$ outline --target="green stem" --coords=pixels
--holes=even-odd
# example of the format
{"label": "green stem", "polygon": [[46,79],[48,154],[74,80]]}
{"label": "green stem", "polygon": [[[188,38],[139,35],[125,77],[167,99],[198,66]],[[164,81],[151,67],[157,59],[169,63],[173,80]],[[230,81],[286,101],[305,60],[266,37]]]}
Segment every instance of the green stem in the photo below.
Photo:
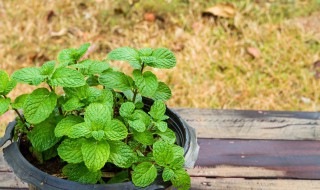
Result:
{"label": "green stem", "polygon": [[[60,115],[63,115],[63,112],[61,107],[58,101],[57,100],[57,105]],[[48,84],[49,87],[52,93],[53,91],[55,94],[55,92],[52,86]]]}
{"label": "green stem", "polygon": [[[138,89],[134,89],[133,93],[134,93],[132,101],[134,104],[135,102],[138,91]],[[142,73],[144,69],[145,66],[143,62],[140,70],[141,74]]]}

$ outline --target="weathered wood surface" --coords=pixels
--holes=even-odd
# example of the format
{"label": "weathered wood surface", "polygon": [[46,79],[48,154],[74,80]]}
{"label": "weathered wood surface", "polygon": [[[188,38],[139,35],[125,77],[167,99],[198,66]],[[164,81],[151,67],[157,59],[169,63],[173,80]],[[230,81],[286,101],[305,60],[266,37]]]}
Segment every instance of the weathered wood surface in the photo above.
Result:
{"label": "weathered wood surface", "polygon": [[[182,116],[188,123],[196,129],[200,148],[199,157],[195,168],[187,170],[192,178],[192,189],[233,190],[283,190],[320,189],[320,141],[319,141],[320,136],[319,113],[313,112],[289,112],[255,111],[215,110],[203,109],[176,109],[176,112]],[[26,189],[28,185],[20,181],[11,171],[4,161],[1,152],[0,159],[0,189]]]}
{"label": "weathered wood surface", "polygon": [[175,109],[176,112],[192,126],[196,129],[198,138],[209,138],[242,139],[268,139],[291,140],[320,140],[320,123],[319,121],[320,113],[316,112],[298,112],[276,111],[254,111],[224,110],[200,109]]}

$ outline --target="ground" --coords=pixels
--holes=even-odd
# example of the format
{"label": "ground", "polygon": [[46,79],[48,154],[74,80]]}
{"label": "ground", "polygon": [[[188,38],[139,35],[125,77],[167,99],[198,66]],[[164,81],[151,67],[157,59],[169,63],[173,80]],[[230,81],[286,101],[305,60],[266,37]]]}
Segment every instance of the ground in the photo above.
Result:
{"label": "ground", "polygon": [[[166,82],[172,88],[173,98],[166,103],[172,107],[185,107],[229,109],[295,110],[312,111],[319,111],[319,90],[320,82],[316,75],[315,63],[320,60],[320,0],[289,1],[264,1],[260,0],[250,1],[244,1],[168,0],[164,1],[132,0],[108,1],[99,0],[77,1],[70,0],[60,1],[48,1],[18,0],[19,1],[0,1],[0,52],[1,62],[0,69],[4,69],[11,74],[15,69],[43,64],[45,61],[55,59],[58,51],[64,48],[75,47],[87,42],[92,43],[90,58],[103,59],[113,49],[122,46],[129,46],[137,48],[148,47],[166,47],[175,52],[178,64],[173,70],[154,70],[157,74],[159,79]],[[204,10],[219,5],[221,11],[227,6],[231,11],[231,16],[204,14]],[[32,87],[25,85],[21,86],[9,95],[12,99],[23,92],[30,92]],[[0,119],[1,126],[14,117],[12,113],[8,113]],[[130,71],[127,63],[111,63],[122,68],[126,72]]]}

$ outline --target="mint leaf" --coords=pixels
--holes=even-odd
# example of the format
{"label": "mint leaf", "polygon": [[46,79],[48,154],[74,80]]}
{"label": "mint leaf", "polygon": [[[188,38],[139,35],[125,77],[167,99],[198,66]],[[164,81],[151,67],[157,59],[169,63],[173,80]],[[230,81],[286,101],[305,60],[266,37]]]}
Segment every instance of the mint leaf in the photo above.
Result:
{"label": "mint leaf", "polygon": [[158,86],[155,92],[152,96],[153,99],[156,100],[166,100],[170,99],[172,95],[171,92],[170,88],[164,83],[159,81]]}
{"label": "mint leaf", "polygon": [[86,81],[86,83],[90,86],[98,86],[99,85],[98,76],[89,76]]}
{"label": "mint leaf", "polygon": [[183,156],[180,156],[176,158],[170,163],[170,168],[175,169],[179,169],[183,168],[184,163],[185,161]]}
{"label": "mint leaf", "polygon": [[79,60],[82,56],[84,56],[90,46],[90,43],[86,43],[82,45],[75,51],[77,52],[75,58],[77,59],[75,60]]}
{"label": "mint leaf", "polygon": [[135,109],[135,107],[134,103],[130,102],[126,102],[122,104],[120,108],[119,112],[121,116],[127,118],[131,116]]}
{"label": "mint leaf", "polygon": [[38,68],[34,68],[30,67],[32,68],[24,68],[16,71],[12,74],[12,78],[18,82],[24,83],[32,85],[38,85],[45,80],[46,77],[42,75],[41,76],[40,69]]}
{"label": "mint leaf", "polygon": [[7,87],[9,81],[9,77],[7,73],[5,71],[1,70],[0,71],[0,94],[4,92]]}
{"label": "mint leaf", "polygon": [[31,142],[32,145],[36,150],[41,152],[46,150],[50,148],[56,144],[59,140],[60,138],[55,137],[54,131],[55,127],[55,125],[50,123],[46,121],[40,123],[33,128],[28,134],[28,138]]}
{"label": "mint leaf", "polygon": [[173,144],[172,147],[174,154],[174,159],[181,157],[185,156],[184,155],[184,149],[181,147],[177,145]]}
{"label": "mint leaf", "polygon": [[150,117],[147,113],[142,110],[135,110],[133,114],[133,118],[137,119],[135,120],[139,120],[143,121],[143,122],[147,128],[149,126],[151,122],[151,118]]}
{"label": "mint leaf", "polygon": [[156,100],[151,107],[150,111],[148,112],[154,119],[159,120],[163,120],[165,112],[166,112],[166,107],[164,103],[160,100]]}
{"label": "mint leaf", "polygon": [[109,53],[107,58],[110,60],[128,61],[133,68],[140,69],[141,67],[140,61],[139,59],[139,55],[138,51],[132,48],[128,47],[121,47],[114,50]]}
{"label": "mint leaf", "polygon": [[55,157],[59,154],[57,152],[58,144],[56,144],[50,148],[49,149],[42,152],[43,161],[44,159],[45,161]]}
{"label": "mint leaf", "polygon": [[101,84],[108,88],[120,90],[122,91],[131,90],[133,81],[132,81],[131,77],[128,76],[121,72],[109,70],[100,76],[98,80],[100,84]]}
{"label": "mint leaf", "polygon": [[63,108],[66,112],[67,111],[77,110],[85,105],[85,104],[81,102],[78,98],[72,98],[70,99],[66,102],[63,104]]}
{"label": "mint leaf", "polygon": [[163,68],[167,69],[172,68],[176,65],[176,59],[174,55],[169,49],[163,48],[157,48],[152,52],[151,56],[141,56],[141,58],[142,62],[143,62],[149,66],[156,68]]}
{"label": "mint leaf", "polygon": [[60,158],[69,163],[79,163],[83,161],[83,158],[81,149],[82,145],[85,141],[84,139],[65,139],[59,146],[57,149],[58,153],[58,154],[60,157]]}
{"label": "mint leaf", "polygon": [[128,131],[126,127],[120,120],[114,119],[113,119],[110,124],[107,125],[104,130],[106,135],[107,139],[112,140],[121,140],[127,137],[128,133]]}
{"label": "mint leaf", "polygon": [[52,86],[71,87],[79,87],[85,85],[86,83],[82,74],[75,70],[68,68],[60,67],[62,68],[58,68],[53,74],[50,80],[49,79],[49,84],[53,85]]}
{"label": "mint leaf", "polygon": [[178,188],[178,190],[186,190],[190,189],[191,186],[191,182],[190,177],[187,172],[183,169],[178,169],[180,170],[175,170],[174,173],[174,177],[170,179],[172,183],[175,188]]}
{"label": "mint leaf", "polygon": [[132,164],[135,159],[135,155],[133,151],[126,143],[119,141],[109,141],[110,149],[110,153],[109,160],[114,164],[119,167],[124,168],[129,168]]}
{"label": "mint leaf", "polygon": [[57,137],[61,137],[65,135],[68,136],[73,126],[77,124],[82,123],[84,121],[82,117],[78,116],[70,115],[61,120],[57,125],[55,129],[55,136]]}
{"label": "mint leaf", "polygon": [[57,59],[59,62],[61,67],[66,66],[73,64],[75,64],[77,60],[77,50],[72,48],[68,49],[65,49],[59,52]]}
{"label": "mint leaf", "polygon": [[82,153],[84,161],[85,164],[90,171],[95,171],[99,170],[104,166],[108,159],[110,154],[110,147],[108,143],[109,142],[104,141],[88,140],[82,145]]}
{"label": "mint leaf", "polygon": [[55,66],[56,62],[54,61],[49,61],[45,63],[41,66],[40,70],[40,74],[43,75],[47,75],[47,76],[51,75],[54,71]]}
{"label": "mint leaf", "polygon": [[66,96],[71,98],[76,97],[81,100],[88,98],[87,97],[87,93],[89,86],[87,85],[82,85],[84,86],[76,87],[70,87],[72,88],[64,87],[63,89],[66,94]]}
{"label": "mint leaf", "polygon": [[0,97],[0,116],[3,114],[8,111],[11,100],[8,98],[4,98]]}
{"label": "mint leaf", "polygon": [[107,62],[101,61],[103,62],[97,61],[92,61],[92,62],[87,69],[82,69],[80,70],[82,74],[86,75],[90,75],[101,74],[108,69],[109,69],[109,64]]}
{"label": "mint leaf", "polygon": [[78,182],[86,184],[96,184],[98,181],[102,176],[101,171],[89,171],[87,167],[82,163],[78,164],[68,164],[62,168],[62,173],[67,176],[69,180]]}
{"label": "mint leaf", "polygon": [[157,170],[154,165],[149,162],[143,162],[135,167],[133,172],[132,173],[132,180],[135,186],[144,187],[148,186],[149,185],[156,179],[157,175]]}
{"label": "mint leaf", "polygon": [[167,167],[165,167],[162,174],[162,179],[163,177],[164,182],[168,181],[174,177],[174,171],[171,169]]}
{"label": "mint leaf", "polygon": [[160,166],[164,166],[164,167],[171,163],[173,161],[174,155],[172,147],[170,144],[164,141],[158,141],[153,144],[153,155],[155,160]]}
{"label": "mint leaf", "polygon": [[133,73],[135,84],[138,88],[141,95],[150,97],[151,96],[155,93],[158,87],[158,83],[157,78],[152,72],[148,71],[147,71],[142,74],[141,71],[137,70],[134,70]]}
{"label": "mint leaf", "polygon": [[158,131],[154,132],[161,137],[161,139],[169,143],[170,144],[174,144],[176,142],[176,138],[175,134],[171,129],[167,128],[165,132]]}
{"label": "mint leaf", "polygon": [[144,145],[152,145],[154,142],[153,134],[149,131],[145,130],[147,131],[142,132],[138,132],[134,130],[132,130],[134,139],[139,142],[143,144]]}
{"label": "mint leaf", "polygon": [[98,130],[102,130],[111,120],[111,114],[110,110],[107,105],[102,104],[98,103],[92,103],[86,108],[85,113],[84,119],[86,123],[90,125],[94,131]]}
{"label": "mint leaf", "polygon": [[43,121],[48,118],[54,109],[56,105],[57,101],[57,96],[54,92],[50,92],[45,88],[39,88],[32,92],[27,98],[24,104],[24,115],[27,121],[33,124],[37,124]]}
{"label": "mint leaf", "polygon": [[166,131],[168,127],[166,122],[162,121],[157,121],[156,123],[155,121],[155,125],[161,132],[165,132]]}
{"label": "mint leaf", "polygon": [[17,85],[17,81],[13,79],[11,80],[7,83],[7,84],[6,88],[3,93],[5,95],[9,94],[16,86]]}
{"label": "mint leaf", "polygon": [[103,89],[98,91],[98,93],[93,95],[93,93],[92,92],[96,91],[94,90],[92,91],[91,89],[97,89],[95,88],[90,87],[88,90],[88,101],[92,103],[96,102],[99,103],[106,104],[110,109],[112,113],[113,111],[113,95],[111,91],[107,89]]}
{"label": "mint leaf", "polygon": [[107,184],[112,184],[119,183],[127,181],[129,181],[129,175],[128,171],[123,171],[116,174],[116,175],[107,182]]}
{"label": "mint leaf", "polygon": [[14,102],[12,104],[12,108],[16,109],[20,109],[24,107],[23,106],[25,102],[29,95],[30,94],[23,94],[19,96],[14,100]]}
{"label": "mint leaf", "polygon": [[133,121],[129,120],[128,122],[130,127],[131,127],[137,131],[140,132],[142,132],[146,130],[146,127],[143,121],[141,120],[135,120]]}
{"label": "mint leaf", "polygon": [[92,133],[91,133],[93,138],[99,141],[103,139],[104,135],[104,131],[103,130],[100,130],[96,131],[92,131]]}
{"label": "mint leaf", "polygon": [[72,126],[68,134],[66,135],[71,138],[75,138],[84,137],[90,134],[91,134],[91,130],[89,126],[84,122],[82,123],[80,123]]}
{"label": "mint leaf", "polygon": [[143,48],[138,51],[141,57],[142,56],[151,56],[153,52],[153,49],[151,48]]}
{"label": "mint leaf", "polygon": [[[127,99],[127,100],[132,101],[133,101],[134,92],[133,94],[132,90],[126,90],[128,91],[124,91],[123,93]],[[139,102],[142,102],[142,98],[141,94],[137,93],[135,100],[134,104],[135,102],[135,104]]]}

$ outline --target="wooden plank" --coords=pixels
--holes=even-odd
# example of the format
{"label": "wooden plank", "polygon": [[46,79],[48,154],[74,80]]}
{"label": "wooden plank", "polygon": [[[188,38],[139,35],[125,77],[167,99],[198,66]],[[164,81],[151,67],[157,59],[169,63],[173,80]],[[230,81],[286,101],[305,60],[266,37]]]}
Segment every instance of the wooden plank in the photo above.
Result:
{"label": "wooden plank", "polygon": [[197,139],[200,146],[199,156],[194,169],[189,169],[188,171],[192,176],[209,177],[231,177],[260,178],[288,178],[311,179],[320,179],[320,141],[305,141],[255,140],[236,140],[214,139]]}
{"label": "wooden plank", "polygon": [[254,179],[232,178],[215,178],[195,177],[191,177],[191,190],[320,190],[320,181],[316,180],[293,180],[271,179]]}
{"label": "wooden plank", "polygon": [[28,185],[20,180],[19,178],[15,176],[13,172],[0,172],[0,189],[8,189],[12,188],[17,189],[27,189],[28,187]]}
{"label": "wooden plank", "polygon": [[223,110],[201,109],[178,109],[173,109],[192,126],[196,129],[198,138],[223,138],[227,139],[231,138],[236,139],[267,139],[300,140],[320,140],[320,124],[319,119],[320,115],[319,112],[298,112],[276,111],[257,111],[235,110]]}

